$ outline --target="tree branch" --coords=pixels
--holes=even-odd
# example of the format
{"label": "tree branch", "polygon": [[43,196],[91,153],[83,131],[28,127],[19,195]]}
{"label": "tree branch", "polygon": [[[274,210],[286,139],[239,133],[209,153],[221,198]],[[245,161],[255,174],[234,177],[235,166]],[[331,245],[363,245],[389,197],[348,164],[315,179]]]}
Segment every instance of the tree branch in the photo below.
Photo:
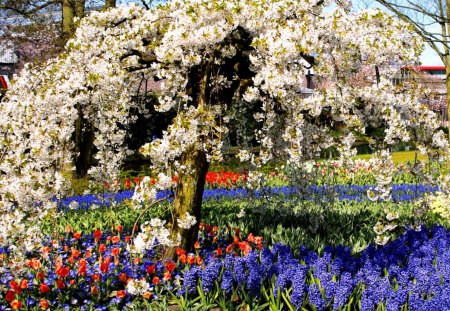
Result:
{"label": "tree branch", "polygon": [[36,13],[49,6],[56,4],[60,4],[63,2],[60,0],[50,0],[48,1],[43,3],[37,6],[30,5],[33,7],[28,10],[26,8],[29,6],[25,6],[25,8],[21,8],[19,3],[10,4],[4,3],[5,4],[0,4],[0,10],[6,10],[14,12],[25,17],[29,17],[31,15]]}
{"label": "tree branch", "polygon": [[[407,7],[394,3],[384,0],[377,0],[377,2],[381,4],[387,8],[395,14],[401,19],[411,24],[417,34],[425,40],[430,46],[439,56],[444,62],[445,57],[437,44],[437,43],[441,43],[446,46],[446,40],[443,40],[435,36],[433,33],[426,30],[422,23],[414,19],[406,13],[401,11],[402,8],[407,9],[423,14],[423,12],[416,9],[411,8]],[[446,21],[447,19],[443,17],[439,19]],[[440,35],[444,36],[447,34],[442,34]],[[432,13],[428,13],[432,15]]]}

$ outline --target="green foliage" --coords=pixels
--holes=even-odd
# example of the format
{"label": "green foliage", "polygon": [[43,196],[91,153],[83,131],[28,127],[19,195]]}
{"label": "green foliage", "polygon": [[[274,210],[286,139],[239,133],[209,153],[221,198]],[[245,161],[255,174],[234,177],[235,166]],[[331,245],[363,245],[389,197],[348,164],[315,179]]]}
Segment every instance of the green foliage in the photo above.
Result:
{"label": "green foliage", "polygon": [[[364,201],[360,202],[354,201],[312,202],[308,201],[284,200],[280,199],[271,201],[262,199],[249,202],[242,200],[224,200],[219,203],[212,201],[205,202],[203,206],[203,216],[204,222],[222,226],[226,225],[238,228],[245,232],[252,232],[263,237],[268,244],[281,243],[289,245],[295,252],[299,246],[304,245],[313,250],[320,252],[327,246],[345,245],[353,249],[356,254],[373,242],[376,235],[373,230],[373,226],[383,214],[385,209],[394,209],[398,211],[405,226],[412,217],[413,203],[376,202]],[[240,216],[241,210],[245,211],[245,215]]]}
{"label": "green foliage", "polygon": [[[54,218],[45,219],[42,224],[42,229],[45,234],[50,234],[55,233],[62,234],[65,230],[66,226],[69,226],[73,232],[90,232],[94,228],[104,230],[121,225],[126,228],[132,228],[135,222],[142,210],[130,208],[130,205],[126,203],[112,207],[102,206],[96,209],[82,210],[69,210],[63,214],[63,217],[59,217],[56,222]],[[163,202],[148,211],[141,219],[141,223],[148,221],[153,218],[158,217],[163,219],[167,219],[169,215],[168,202]]]}
{"label": "green foliage", "polygon": [[[245,234],[252,233],[263,237],[268,244],[281,243],[289,245],[296,252],[300,246],[304,245],[315,251],[322,252],[325,246],[336,246],[341,244],[352,248],[354,253],[358,253],[374,241],[376,236],[373,227],[380,218],[384,217],[384,210],[395,210],[400,214],[399,227],[412,223],[414,217],[414,203],[377,202],[365,201],[302,201],[295,199],[280,196],[260,199],[224,199],[220,201],[208,200],[203,203],[202,216],[202,222],[225,228],[229,226],[233,228],[240,228]],[[47,235],[56,231],[60,234],[64,232],[66,226],[70,226],[73,231],[91,231],[93,227],[103,230],[121,225],[127,228],[131,228],[142,210],[131,209],[126,203],[113,207],[102,207],[92,210],[69,210],[62,217],[44,219],[42,229]],[[169,218],[169,203],[165,202],[151,208],[143,217],[139,223],[147,221],[155,217],[165,219]],[[430,214],[423,218],[430,224],[440,220]]]}

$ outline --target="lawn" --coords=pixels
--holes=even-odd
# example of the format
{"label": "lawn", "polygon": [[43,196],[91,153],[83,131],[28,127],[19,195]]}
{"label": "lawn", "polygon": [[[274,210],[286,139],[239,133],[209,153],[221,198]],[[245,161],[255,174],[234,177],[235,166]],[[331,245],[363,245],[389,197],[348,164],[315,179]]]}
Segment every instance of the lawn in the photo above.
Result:
{"label": "lawn", "polygon": [[[399,152],[393,152],[392,155],[392,160],[396,163],[406,162],[410,161],[414,161],[416,158],[416,152],[418,151],[401,151]],[[360,159],[367,160],[371,158],[373,156],[370,154],[362,154],[354,157],[354,159]],[[418,153],[417,155],[418,159],[422,161],[427,159],[427,157]]]}

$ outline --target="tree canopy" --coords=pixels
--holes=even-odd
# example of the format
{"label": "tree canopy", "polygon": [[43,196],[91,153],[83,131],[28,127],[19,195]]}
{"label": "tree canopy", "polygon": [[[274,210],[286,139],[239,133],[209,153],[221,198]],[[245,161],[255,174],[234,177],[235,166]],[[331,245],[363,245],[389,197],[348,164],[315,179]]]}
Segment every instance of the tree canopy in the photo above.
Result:
{"label": "tree canopy", "polygon": [[[182,217],[187,212],[199,218],[205,176],[210,160],[221,160],[221,147],[234,101],[243,100],[261,108],[255,116],[262,126],[254,135],[262,147],[258,155],[242,150],[239,155],[261,165],[276,156],[285,156],[292,165],[318,156],[321,150],[335,145],[344,157],[349,157],[357,135],[363,135],[368,127],[385,127],[385,136],[379,143],[386,147],[401,141],[416,141],[420,148],[447,146],[443,133],[437,132],[438,122],[433,113],[418,101],[415,90],[406,91],[390,83],[395,67],[414,62],[422,50],[422,42],[408,24],[377,10],[350,13],[348,3],[338,2],[335,11],[322,11],[329,1],[251,0],[176,0],[152,9],[132,5],[93,13],[81,20],[73,39],[69,40],[64,53],[41,68],[25,67],[0,107],[1,201],[0,210],[4,216],[0,222],[2,242],[20,232],[37,231],[35,226],[25,225],[22,220],[37,220],[53,213],[56,205],[51,198],[56,194],[65,195],[69,188],[67,172],[72,170],[83,150],[77,149],[74,140],[76,131],[90,132],[93,146],[90,150],[96,159],[96,165],[89,168],[88,175],[102,181],[114,179],[127,152],[123,144],[130,121],[130,109],[145,109],[131,99],[142,76],[162,81],[160,90],[155,93],[158,99],[157,110],[163,112],[174,108],[178,113],[162,136],[152,140],[141,149],[151,157],[153,167],[164,175],[179,175],[174,204],[176,217]],[[313,68],[317,87],[311,96],[304,96],[305,70]],[[195,229],[185,229],[174,222],[173,230],[182,236],[184,243],[195,234]],[[353,83],[356,75],[362,70],[374,72],[368,82],[362,85]]]}

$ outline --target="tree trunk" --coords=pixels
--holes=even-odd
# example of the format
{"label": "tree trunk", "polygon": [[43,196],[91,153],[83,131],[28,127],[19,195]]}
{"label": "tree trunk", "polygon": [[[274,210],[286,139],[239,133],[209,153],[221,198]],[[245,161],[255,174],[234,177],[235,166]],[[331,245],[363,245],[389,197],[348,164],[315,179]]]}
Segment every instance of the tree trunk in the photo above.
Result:
{"label": "tree trunk", "polygon": [[62,36],[64,41],[66,41],[73,36],[76,28],[74,21],[75,17],[81,18],[84,17],[85,9],[85,0],[62,0]]}
{"label": "tree trunk", "polygon": [[63,0],[62,3],[62,35],[64,40],[67,41],[73,34],[75,29],[74,24],[74,19],[76,15],[76,12],[75,7],[72,2],[73,1],[67,0]]}
{"label": "tree trunk", "polygon": [[[176,194],[174,202],[174,214],[173,212],[174,221],[172,225],[172,237],[176,242],[178,235],[182,236],[180,247],[188,251],[192,250],[194,244],[197,240],[199,225],[201,218],[201,206],[205,183],[206,174],[208,170],[209,163],[203,150],[197,150],[194,145],[182,154],[180,164],[185,166],[192,172],[180,173],[176,190]],[[178,228],[177,219],[184,218],[186,212],[196,217],[197,222],[192,228],[188,229]],[[175,253],[176,247],[166,249],[165,258],[175,258]]]}
{"label": "tree trunk", "polygon": [[[445,64],[446,72],[446,94],[447,114],[447,126],[449,130],[450,128],[450,65],[447,59],[447,63]],[[450,139],[450,130],[449,132],[449,141]],[[448,55],[447,58],[449,57]]]}
{"label": "tree trunk", "polygon": [[75,153],[79,155],[75,160],[76,174],[79,179],[85,177],[89,169],[92,165],[92,158],[94,150],[94,141],[95,137],[92,125],[83,115],[82,107],[78,104],[78,118],[76,122],[75,129]]}
{"label": "tree trunk", "polygon": [[85,0],[73,0],[74,2],[76,16],[77,18],[81,18],[84,17],[85,11]]}
{"label": "tree trunk", "polygon": [[116,7],[116,0],[105,0],[104,10],[111,8]]}
{"label": "tree trunk", "polygon": [[[175,242],[180,235],[181,239],[180,247],[187,251],[191,251],[197,238],[201,213],[201,208],[206,176],[209,165],[205,151],[196,145],[202,144],[200,137],[197,143],[190,146],[181,154],[180,165],[186,168],[180,171],[178,181],[174,203],[173,221],[171,231],[172,238]],[[192,88],[197,95],[196,101],[197,105],[197,110],[199,114],[203,113],[207,103],[207,98],[212,59],[205,62],[197,69],[193,71],[190,79]],[[196,218],[196,223],[191,229],[183,229],[178,226],[177,219],[184,218],[187,212]],[[164,257],[176,259],[176,247],[166,249]]]}

